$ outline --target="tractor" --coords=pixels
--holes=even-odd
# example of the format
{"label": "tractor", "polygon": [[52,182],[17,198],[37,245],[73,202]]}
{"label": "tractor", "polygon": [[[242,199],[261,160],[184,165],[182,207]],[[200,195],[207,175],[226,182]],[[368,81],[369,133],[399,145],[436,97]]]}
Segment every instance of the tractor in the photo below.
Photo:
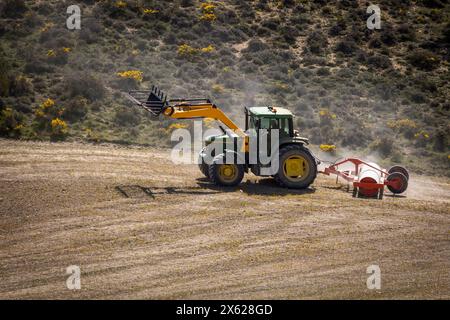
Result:
{"label": "tractor", "polygon": [[[272,176],[280,186],[289,188],[300,189],[306,188],[314,182],[317,174],[317,166],[319,162],[308,148],[308,139],[300,136],[293,123],[293,115],[288,109],[269,106],[253,107],[244,107],[245,117],[245,131],[240,128],[213,103],[208,98],[184,99],[172,99],[168,100],[166,95],[156,87],[153,86],[151,90],[136,90],[128,92],[124,95],[135,104],[157,117],[161,115],[175,119],[192,119],[211,118],[222,123],[227,129],[220,126],[223,134],[207,137],[204,142],[204,147],[200,153],[198,162],[199,168],[203,175],[219,186],[235,186],[240,184],[245,173],[251,172],[257,176]],[[261,139],[267,139],[269,151],[263,150],[273,158],[268,162],[262,162],[260,143]],[[278,140],[276,144],[276,150],[270,150],[272,145],[270,143],[273,130],[278,131]],[[256,158],[250,154],[250,146],[249,141],[254,138],[257,142],[256,149]],[[276,172],[266,170],[277,156],[278,166]],[[215,155],[214,150],[223,150]]]}

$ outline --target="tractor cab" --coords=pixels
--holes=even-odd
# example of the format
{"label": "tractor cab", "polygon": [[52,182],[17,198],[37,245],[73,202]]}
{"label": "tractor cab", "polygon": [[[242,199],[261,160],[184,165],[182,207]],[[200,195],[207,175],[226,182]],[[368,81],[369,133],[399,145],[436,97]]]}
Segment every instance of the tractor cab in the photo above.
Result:
{"label": "tractor cab", "polygon": [[284,108],[277,108],[268,106],[270,107],[252,107],[248,109],[245,109],[246,123],[245,130],[267,130],[278,129],[280,137],[294,137],[293,120],[293,114],[288,110]]}

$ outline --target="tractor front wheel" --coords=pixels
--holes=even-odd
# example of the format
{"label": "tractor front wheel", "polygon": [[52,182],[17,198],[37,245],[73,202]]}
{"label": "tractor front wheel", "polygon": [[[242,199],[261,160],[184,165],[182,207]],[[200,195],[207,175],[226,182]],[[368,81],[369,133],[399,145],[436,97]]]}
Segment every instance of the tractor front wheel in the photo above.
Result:
{"label": "tractor front wheel", "polygon": [[205,151],[206,148],[203,148],[199,155],[198,161],[198,165],[199,169],[204,176],[209,179],[209,167],[207,163],[205,163],[205,162],[202,155]]}
{"label": "tractor front wheel", "polygon": [[304,189],[314,182],[317,174],[317,167],[315,159],[312,156],[304,147],[297,145],[290,145],[281,148],[279,154],[279,167],[278,172],[275,176],[277,183],[281,186],[298,189]]}
{"label": "tractor front wheel", "polygon": [[237,164],[225,164],[225,156],[226,155],[222,154],[215,159],[213,164],[209,165],[209,176],[212,182],[217,185],[222,186],[234,186],[238,185],[242,181],[244,174],[244,166]]}
{"label": "tractor front wheel", "polygon": [[198,164],[199,168],[199,169],[203,175],[207,178],[209,178],[209,172],[208,165],[204,163],[200,163]]}

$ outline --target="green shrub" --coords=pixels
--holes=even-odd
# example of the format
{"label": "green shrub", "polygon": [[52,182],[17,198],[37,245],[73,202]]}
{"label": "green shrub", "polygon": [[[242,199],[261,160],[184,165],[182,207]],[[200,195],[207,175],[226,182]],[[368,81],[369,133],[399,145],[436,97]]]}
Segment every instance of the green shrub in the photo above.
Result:
{"label": "green shrub", "polygon": [[445,6],[442,2],[441,0],[420,0],[419,2],[423,5],[430,8],[443,8]]}
{"label": "green shrub", "polygon": [[286,42],[290,44],[294,44],[299,33],[297,29],[291,26],[283,26],[280,31],[281,34]]}
{"label": "green shrub", "polygon": [[315,54],[319,54],[323,53],[327,49],[328,43],[328,41],[326,37],[322,33],[318,31],[313,31],[315,32],[310,33],[306,40],[307,47],[308,51]]}
{"label": "green shrub", "polygon": [[8,137],[18,137],[22,134],[24,117],[22,114],[8,107],[0,110],[0,135]]}
{"label": "green shrub", "polygon": [[25,95],[32,92],[33,90],[32,84],[30,79],[22,75],[18,75],[16,76],[10,76],[9,84],[10,82],[9,91],[9,96],[12,96],[17,97]]}
{"label": "green shrub", "polygon": [[127,127],[131,126],[135,126],[139,124],[140,120],[140,118],[135,109],[126,108],[122,107],[124,108],[119,108],[116,112],[114,118],[115,123],[121,126]]}
{"label": "green shrub", "polygon": [[26,63],[24,69],[25,73],[37,74],[41,74],[45,73],[50,72],[52,71],[54,67],[47,64],[47,61],[42,57],[41,57],[34,54],[32,55],[26,59]]}
{"label": "green shrub", "polygon": [[348,56],[353,54],[357,49],[357,44],[352,40],[341,40],[343,41],[339,41],[336,45],[335,50],[337,52],[343,53],[343,54]]}
{"label": "green shrub", "polygon": [[257,39],[251,39],[249,43],[247,49],[243,50],[243,52],[252,52],[250,53],[261,51],[267,49],[267,45],[265,44],[261,41]]}
{"label": "green shrub", "polygon": [[351,124],[347,126],[341,136],[342,140],[342,145],[345,147],[364,147],[369,144],[371,140],[371,136],[370,131],[358,124]]}
{"label": "green shrub", "polygon": [[337,36],[343,34],[346,29],[346,26],[345,19],[341,17],[339,17],[334,25],[330,28],[329,33],[330,36]]}
{"label": "green shrub", "polygon": [[387,157],[392,153],[394,146],[394,142],[392,138],[388,137],[383,137],[381,138],[376,140],[371,146],[372,149],[377,151],[381,154],[380,155],[386,158]]}
{"label": "green shrub", "polygon": [[409,54],[407,58],[410,63],[417,68],[423,70],[428,71],[436,69],[439,65],[440,63],[440,59],[438,56],[427,50],[421,49],[417,49],[415,50]]}
{"label": "green shrub", "polygon": [[7,59],[4,50],[0,47],[0,96],[20,96],[32,91],[31,81],[23,75],[19,75],[13,74],[11,62]]}
{"label": "green shrub", "polygon": [[91,101],[100,100],[105,96],[106,92],[105,88],[102,81],[96,77],[90,74],[78,73],[72,73],[67,75],[66,75],[64,80],[67,92],[68,92],[70,97],[74,97],[81,96]]}
{"label": "green shrub", "polygon": [[88,112],[88,100],[85,98],[81,96],[77,96],[77,97],[72,98],[64,104],[64,107],[63,118],[72,122],[77,121],[84,118]]}
{"label": "green shrub", "polygon": [[85,19],[83,19],[81,31],[80,29],[79,34],[79,38],[84,41],[88,44],[93,44],[99,42],[100,38],[101,33],[102,34],[103,30],[103,26],[99,23],[97,19],[89,18]]}
{"label": "green shrub", "polygon": [[384,55],[374,54],[376,55],[370,56],[367,60],[367,64],[377,69],[386,69],[392,67],[389,57],[388,57]]}
{"label": "green shrub", "polygon": [[395,33],[392,27],[391,26],[387,26],[385,25],[383,29],[383,31],[380,35],[380,38],[381,42],[388,46],[392,46],[396,44],[397,42],[397,38]]}
{"label": "green shrub", "polygon": [[11,18],[15,18],[20,17],[27,11],[27,7],[24,0],[3,0],[0,4],[0,17]]}
{"label": "green shrub", "polygon": [[398,36],[398,40],[400,41],[413,41],[416,39],[416,35],[413,27],[409,24],[402,24],[397,27],[396,34],[400,35]]}
{"label": "green shrub", "polygon": [[426,96],[420,92],[413,92],[410,97],[413,102],[418,103],[425,103],[427,100]]}
{"label": "green shrub", "polygon": [[436,151],[440,152],[444,152],[448,149],[449,143],[450,131],[448,127],[446,131],[444,128],[439,128],[441,129],[438,129],[434,137],[434,142],[433,147]]}
{"label": "green shrub", "polygon": [[4,48],[0,47],[0,96],[7,96],[9,95],[10,83],[10,76],[11,66],[10,61],[6,58],[6,54],[3,49]]}
{"label": "green shrub", "polygon": [[450,44],[450,22],[448,22],[445,26],[442,32],[444,42],[448,44]]}
{"label": "green shrub", "polygon": [[322,67],[317,70],[317,75],[322,76],[329,76],[331,73],[329,69],[330,68]]}

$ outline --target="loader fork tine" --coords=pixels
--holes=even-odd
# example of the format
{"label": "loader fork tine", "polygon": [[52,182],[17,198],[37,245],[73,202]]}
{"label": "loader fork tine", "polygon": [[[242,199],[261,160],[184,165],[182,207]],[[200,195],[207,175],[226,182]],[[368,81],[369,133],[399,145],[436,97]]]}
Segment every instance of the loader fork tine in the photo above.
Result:
{"label": "loader fork tine", "polygon": [[134,90],[129,92],[125,96],[135,104],[141,107],[152,114],[153,116],[157,116],[165,110],[167,106],[167,95],[157,87],[154,84],[149,91],[141,90]]}

